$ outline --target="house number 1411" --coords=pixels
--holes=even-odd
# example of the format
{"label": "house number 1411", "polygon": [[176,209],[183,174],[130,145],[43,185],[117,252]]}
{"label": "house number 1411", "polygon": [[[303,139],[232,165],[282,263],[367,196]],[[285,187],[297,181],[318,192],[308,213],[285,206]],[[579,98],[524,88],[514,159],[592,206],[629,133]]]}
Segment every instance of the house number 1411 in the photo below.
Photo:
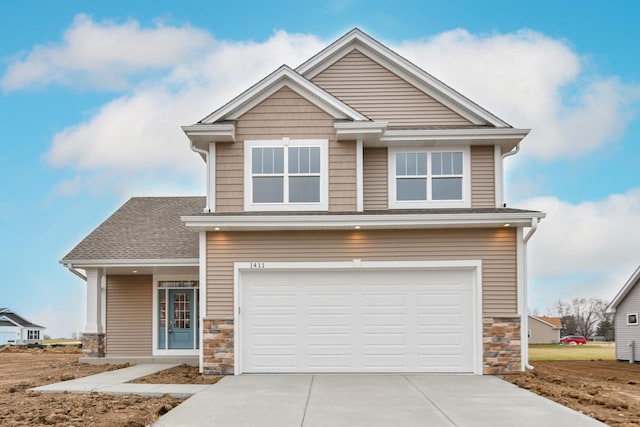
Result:
{"label": "house number 1411", "polygon": [[249,264],[250,268],[255,269],[261,269],[265,267],[265,263],[263,262],[250,262]]}

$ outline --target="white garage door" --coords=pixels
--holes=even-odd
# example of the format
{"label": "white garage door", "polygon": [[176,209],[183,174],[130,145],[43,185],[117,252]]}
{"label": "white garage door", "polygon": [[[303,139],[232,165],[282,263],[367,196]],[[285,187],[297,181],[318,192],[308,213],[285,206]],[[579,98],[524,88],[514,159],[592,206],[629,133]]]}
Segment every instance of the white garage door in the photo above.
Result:
{"label": "white garage door", "polygon": [[240,362],[244,373],[289,372],[473,372],[473,272],[469,270],[448,271],[442,270],[403,270],[283,271],[254,270],[241,272],[241,306]]}

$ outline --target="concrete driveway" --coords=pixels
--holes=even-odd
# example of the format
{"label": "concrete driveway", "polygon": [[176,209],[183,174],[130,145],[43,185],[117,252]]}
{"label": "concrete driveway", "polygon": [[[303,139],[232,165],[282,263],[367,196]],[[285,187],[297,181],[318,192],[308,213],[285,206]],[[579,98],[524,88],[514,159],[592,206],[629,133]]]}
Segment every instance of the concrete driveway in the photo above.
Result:
{"label": "concrete driveway", "polygon": [[155,426],[306,427],[331,426],[359,427],[394,426],[404,427],[421,426],[437,427],[442,426],[520,426],[550,427],[557,426],[605,426],[600,422],[492,376],[452,375],[243,375],[226,377],[217,384],[195,395],[159,419]]}

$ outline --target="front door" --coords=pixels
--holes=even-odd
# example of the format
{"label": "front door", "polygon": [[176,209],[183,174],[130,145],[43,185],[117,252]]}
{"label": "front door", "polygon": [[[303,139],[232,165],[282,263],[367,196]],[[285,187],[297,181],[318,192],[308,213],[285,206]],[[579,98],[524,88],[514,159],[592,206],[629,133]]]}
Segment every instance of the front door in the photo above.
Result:
{"label": "front door", "polygon": [[158,290],[158,296],[159,308],[158,313],[159,317],[158,328],[158,349],[163,350],[170,350],[174,349],[179,350],[188,350],[197,349],[197,340],[196,338],[198,322],[197,299],[197,288],[161,289]]}

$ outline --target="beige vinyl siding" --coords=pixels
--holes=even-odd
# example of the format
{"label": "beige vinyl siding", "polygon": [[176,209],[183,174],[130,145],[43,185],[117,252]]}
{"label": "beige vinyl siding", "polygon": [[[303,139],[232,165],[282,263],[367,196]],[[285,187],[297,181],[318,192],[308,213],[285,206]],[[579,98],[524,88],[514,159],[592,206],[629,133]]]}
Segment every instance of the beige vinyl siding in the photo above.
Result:
{"label": "beige vinyl siding", "polygon": [[216,143],[216,211],[238,213],[244,210],[243,188],[244,184],[243,167],[243,140],[254,140],[279,139],[285,137],[303,139],[327,139],[329,143],[329,211],[354,211],[356,206],[356,197],[355,142],[337,142],[333,118],[328,114],[287,87],[284,87],[240,117],[236,124],[236,143]]}
{"label": "beige vinyl siding", "polygon": [[356,48],[312,79],[313,82],[375,121],[388,122],[389,126],[463,125],[470,125],[470,122],[439,102],[360,52]]}
{"label": "beige vinyl siding", "polygon": [[560,329],[554,328],[548,324],[530,316],[529,315],[528,321],[528,325],[531,332],[531,335],[529,339],[529,344],[558,344],[560,337]]}
{"label": "beige vinyl siding", "polygon": [[477,229],[383,230],[247,232],[211,232],[207,234],[207,317],[221,319],[233,317],[233,262],[257,262],[349,261],[356,259],[368,261],[466,260],[482,259],[483,295],[483,315],[517,315],[516,256],[516,230],[512,228],[490,229],[490,228]]}
{"label": "beige vinyl siding", "polygon": [[106,327],[106,350],[107,356],[148,356],[152,354],[152,275],[108,275],[107,280]]}
{"label": "beige vinyl siding", "polygon": [[388,154],[386,146],[378,148],[364,148],[363,153],[363,200],[364,210],[384,210],[388,209],[388,182],[387,178],[388,170]]}
{"label": "beige vinyl siding", "polygon": [[495,208],[495,169],[494,146],[471,146],[471,206],[474,208]]}

